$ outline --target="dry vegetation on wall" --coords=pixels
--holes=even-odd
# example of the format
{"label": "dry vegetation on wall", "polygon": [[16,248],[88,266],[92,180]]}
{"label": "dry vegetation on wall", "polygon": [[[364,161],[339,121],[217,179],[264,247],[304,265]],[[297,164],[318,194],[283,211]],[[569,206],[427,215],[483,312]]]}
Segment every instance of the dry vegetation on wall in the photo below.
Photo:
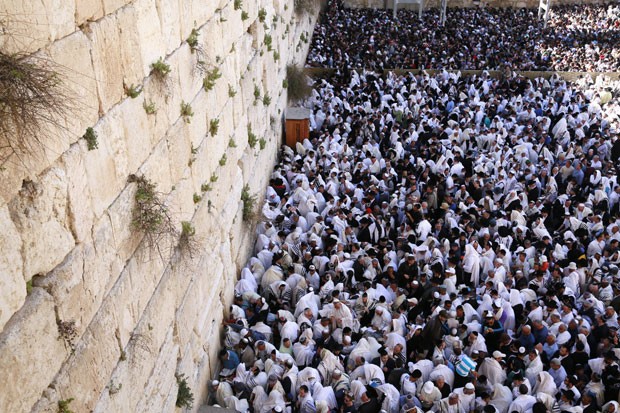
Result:
{"label": "dry vegetation on wall", "polygon": [[[41,55],[9,54],[0,50],[0,168],[4,168],[8,162],[30,154],[38,153],[50,140],[55,138],[54,134],[67,130],[64,123],[66,116],[73,112],[74,105],[70,90],[59,74],[59,68],[52,61]],[[0,23],[0,32],[4,29]]]}
{"label": "dry vegetation on wall", "polygon": [[288,98],[290,102],[295,102],[303,100],[310,96],[312,89],[308,77],[305,73],[303,68],[293,65],[289,65],[287,68],[287,76],[285,81],[285,85],[288,93]]}
{"label": "dry vegetation on wall", "polygon": [[314,11],[317,4],[317,0],[295,0],[294,3],[294,9],[296,14],[300,16],[304,15],[305,14],[312,14]]}

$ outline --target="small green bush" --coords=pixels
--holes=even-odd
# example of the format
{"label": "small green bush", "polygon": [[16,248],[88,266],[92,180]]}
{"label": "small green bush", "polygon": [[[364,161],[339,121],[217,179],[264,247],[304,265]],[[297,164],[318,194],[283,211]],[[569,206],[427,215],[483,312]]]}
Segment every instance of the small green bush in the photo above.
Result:
{"label": "small green bush", "polygon": [[212,70],[207,72],[206,76],[203,81],[203,86],[206,91],[209,91],[213,89],[217,80],[222,76],[219,70],[219,68],[215,68]]}
{"label": "small green bush", "polygon": [[190,36],[187,38],[187,42],[190,47],[191,52],[194,53],[196,50],[198,46],[198,35],[199,35],[198,31],[194,28],[191,32]]}
{"label": "small green bush", "polygon": [[210,182],[213,183],[217,182],[218,178],[218,176],[214,173],[213,172],[210,178]]}
{"label": "small green bush", "polygon": [[191,409],[193,407],[194,397],[192,392],[187,382],[185,375],[177,375],[178,392],[177,394],[176,407],[185,408]]}
{"label": "small green bush", "polygon": [[97,134],[93,129],[92,127],[88,127],[83,137],[87,143],[87,147],[89,151],[93,150],[98,148],[98,145]]}
{"label": "small green bush", "polygon": [[231,148],[236,148],[237,146],[233,138],[232,137],[229,141],[228,146]]}
{"label": "small green bush", "polygon": [[219,165],[222,166],[224,166],[226,164],[227,160],[227,155],[225,154],[223,154],[219,161]]}
{"label": "small green bush", "polygon": [[249,17],[249,16],[248,12],[244,11],[242,11],[241,16],[241,20],[244,21],[248,19]]}
{"label": "small green bush", "polygon": [[264,8],[260,8],[258,14],[258,18],[261,23],[265,22],[265,21],[267,14],[266,9]]}
{"label": "small green bush", "polygon": [[157,111],[155,103],[151,101],[147,102],[146,99],[143,103],[143,107],[148,116],[156,113]]}
{"label": "small green bush", "polygon": [[203,183],[201,186],[201,191],[204,192],[208,192],[212,190],[212,189],[211,185],[207,183]]}
{"label": "small green bush", "polygon": [[164,62],[162,57],[160,57],[157,61],[151,64],[151,72],[155,77],[159,79],[163,79],[171,72],[171,68],[168,64]]}
{"label": "small green bush", "polygon": [[219,129],[219,119],[211,119],[209,128],[209,132],[212,137],[213,137],[218,134],[217,133]]}
{"label": "small green bush", "polygon": [[259,99],[260,99],[261,93],[261,91],[258,85],[254,85],[254,95],[255,101]]}
{"label": "small green bush", "polygon": [[191,118],[194,114],[194,113],[190,104],[186,102],[182,101],[180,111],[180,113],[186,123],[191,123]]}
{"label": "small green bush", "polygon": [[251,125],[252,124],[248,125],[248,145],[253,148],[255,148],[255,147],[258,142],[257,136],[252,132],[252,128]]}
{"label": "small green bush", "polygon": [[228,94],[230,98],[233,98],[236,94],[237,93],[233,86],[229,84],[228,87]]}
{"label": "small green bush", "polygon": [[243,188],[241,194],[241,200],[243,203],[243,209],[242,214],[243,220],[247,222],[252,220],[255,215],[254,211],[255,205],[257,201],[257,195],[250,195],[250,189],[247,183]]}
{"label": "small green bush", "polygon": [[239,10],[242,6],[243,4],[242,0],[234,0],[234,10]]}
{"label": "small green bush", "polygon": [[141,93],[142,91],[142,87],[138,85],[139,86],[135,86],[133,84],[128,87],[125,87],[125,93],[130,97],[133,99],[137,98]]}
{"label": "small green bush", "polygon": [[71,409],[70,411],[69,404],[75,399],[73,398],[68,398],[70,399],[66,399],[58,401],[58,413],[74,413]]}
{"label": "small green bush", "polygon": [[193,201],[196,205],[198,203],[202,200],[202,196],[196,193],[194,193],[193,196]]}
{"label": "small green bush", "polygon": [[273,40],[271,35],[269,34],[265,34],[264,41],[265,46],[267,47],[268,51],[271,51],[272,49],[272,44]]}
{"label": "small green bush", "polygon": [[272,100],[271,99],[270,95],[267,92],[263,97],[263,103],[265,106],[269,106]]}
{"label": "small green bush", "polygon": [[261,150],[265,149],[266,145],[266,140],[262,138],[259,140],[259,144],[260,150]]}
{"label": "small green bush", "polygon": [[194,235],[195,235],[195,229],[191,222],[187,221],[182,221],[181,224],[182,226],[181,237],[190,237]]}
{"label": "small green bush", "polygon": [[278,51],[274,51],[273,57],[274,59],[274,61],[278,61],[280,59],[280,55]]}

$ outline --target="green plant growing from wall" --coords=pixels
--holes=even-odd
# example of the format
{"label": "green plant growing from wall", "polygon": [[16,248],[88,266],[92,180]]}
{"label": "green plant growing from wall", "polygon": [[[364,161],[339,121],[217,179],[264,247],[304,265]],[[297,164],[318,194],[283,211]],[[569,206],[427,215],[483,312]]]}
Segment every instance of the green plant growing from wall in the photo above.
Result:
{"label": "green plant growing from wall", "polygon": [[219,68],[215,68],[205,74],[207,75],[206,76],[203,81],[203,86],[206,91],[209,91],[213,89],[217,80],[222,76],[219,70]]}
{"label": "green plant growing from wall", "polygon": [[128,178],[128,183],[135,183],[136,187],[131,224],[131,228],[144,236],[149,247],[160,252],[164,242],[177,237],[177,231],[175,227],[167,205],[164,202],[160,193],[156,191],[156,185],[143,176],[131,174]]}
{"label": "green plant growing from wall", "polygon": [[219,165],[221,166],[225,166],[227,162],[227,155],[225,154],[223,154],[219,161]]}
{"label": "green plant growing from wall", "polygon": [[210,135],[213,137],[217,135],[219,128],[219,119],[212,119],[210,120],[209,131]]}
{"label": "green plant growing from wall", "polygon": [[248,126],[248,145],[253,148],[255,148],[255,147],[258,142],[257,136],[252,132],[252,127],[250,123]]}
{"label": "green plant growing from wall", "polygon": [[181,233],[179,237],[178,247],[182,255],[187,255],[191,258],[200,251],[200,241],[196,237],[196,232],[195,228],[191,222],[187,221],[181,221]]}
{"label": "green plant growing from wall", "polygon": [[142,86],[138,85],[137,86],[132,84],[133,85],[128,86],[124,85],[124,88],[126,95],[133,99],[137,98],[140,95],[142,91]]}
{"label": "green plant growing from wall", "polygon": [[242,0],[234,0],[233,4],[234,6],[234,10],[240,10],[243,4]]}
{"label": "green plant growing from wall", "polygon": [[201,191],[204,192],[208,192],[212,190],[212,189],[211,185],[207,183],[203,183],[201,186]]}
{"label": "green plant growing from wall", "polygon": [[75,399],[73,398],[69,398],[67,399],[59,400],[58,403],[58,413],[74,413],[69,407],[70,403]]}
{"label": "green plant growing from wall", "polygon": [[244,11],[242,11],[241,16],[241,20],[244,21],[248,19],[249,17],[249,16],[248,12]]}
{"label": "green plant growing from wall", "polygon": [[215,173],[212,173],[211,177],[210,175],[210,182],[212,183],[216,183],[218,181],[218,177]]}
{"label": "green plant growing from wall", "polygon": [[180,108],[180,113],[186,123],[191,123],[191,118],[194,114],[194,113],[190,104],[186,102],[182,101]]}
{"label": "green plant growing from wall", "polygon": [[243,221],[248,222],[254,219],[256,214],[255,213],[255,207],[257,200],[257,195],[250,195],[250,188],[248,184],[243,187],[241,194],[241,200],[243,204],[242,215]]}
{"label": "green plant growing from wall", "polygon": [[175,403],[176,407],[185,408],[191,409],[193,405],[194,399],[194,395],[189,386],[185,375],[176,375],[177,385],[178,383],[178,389],[177,398]]}
{"label": "green plant growing from wall", "polygon": [[148,101],[147,103],[146,99],[143,103],[143,107],[147,115],[151,115],[156,113],[157,111],[155,103],[152,101]]}
{"label": "green plant growing from wall", "polygon": [[228,87],[228,96],[231,98],[233,98],[236,94],[237,93],[233,86],[229,84]]}
{"label": "green plant growing from wall", "polygon": [[271,51],[272,49],[272,44],[273,40],[271,35],[269,34],[265,34],[264,41],[265,46],[266,46],[268,51]]}
{"label": "green plant growing from wall", "polygon": [[302,32],[302,34],[300,36],[300,41],[305,42],[303,43],[307,43],[307,37],[305,33],[306,32]]}
{"label": "green plant growing from wall", "polygon": [[306,99],[312,92],[312,88],[306,75],[303,68],[293,65],[288,65],[287,67],[286,86],[288,94],[288,100],[292,102],[300,101]]}
{"label": "green plant growing from wall", "polygon": [[195,204],[199,203],[202,199],[202,196],[196,193],[194,193],[193,196],[193,200],[194,204]]}
{"label": "green plant growing from wall", "polygon": [[272,100],[271,99],[270,95],[267,92],[263,97],[262,101],[265,106],[269,106]]}
{"label": "green plant growing from wall", "polygon": [[266,140],[262,138],[259,140],[259,144],[260,150],[264,150],[266,146]]}
{"label": "green plant growing from wall", "polygon": [[265,8],[260,8],[258,14],[258,18],[261,23],[264,23],[267,15],[267,12]]}
{"label": "green plant growing from wall", "polygon": [[255,102],[260,99],[261,95],[261,91],[258,85],[255,84],[254,87],[254,93],[253,91]]}
{"label": "green plant growing from wall", "polygon": [[197,30],[198,29],[193,28],[187,40],[187,42],[190,47],[190,51],[193,53],[197,50],[199,43],[198,38],[199,34]]}
{"label": "green plant growing from wall", "polygon": [[280,58],[280,53],[278,51],[274,51],[273,55],[274,61],[276,61],[277,62]]}
{"label": "green plant growing from wall", "polygon": [[237,146],[234,139],[230,137],[228,145],[231,148],[236,148]]}
{"label": "green plant growing from wall", "polygon": [[157,61],[151,64],[151,73],[155,78],[159,80],[163,80],[170,74],[171,70],[170,66],[167,63],[166,64],[161,56]]}
{"label": "green plant growing from wall", "polygon": [[81,137],[86,141],[88,150],[90,151],[98,148],[98,145],[97,134],[93,129],[92,127],[87,127],[85,134]]}

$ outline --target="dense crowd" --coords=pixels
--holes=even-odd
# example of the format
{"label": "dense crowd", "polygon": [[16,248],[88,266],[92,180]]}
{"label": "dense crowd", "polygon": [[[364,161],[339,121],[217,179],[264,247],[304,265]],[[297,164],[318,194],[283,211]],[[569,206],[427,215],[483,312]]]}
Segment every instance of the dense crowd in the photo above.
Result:
{"label": "dense crowd", "polygon": [[340,0],[330,0],[315,29],[312,46],[307,59],[308,66],[363,68],[378,70],[396,68],[421,69],[501,69],[507,64],[514,70],[537,70],[607,72],[620,70],[620,6],[616,3],[605,5],[584,5],[552,6],[547,29],[533,9],[448,8],[445,27],[439,26],[439,12],[436,8],[425,11],[420,21],[416,10],[400,10],[395,21],[391,10],[361,9],[345,9]]}
{"label": "dense crowd", "polygon": [[243,412],[307,412],[567,413],[619,412],[619,388],[620,188],[617,176],[620,153],[620,84],[601,77],[570,84],[558,78],[528,80],[511,72],[496,80],[486,75],[465,77],[449,72],[403,76],[345,71],[318,81],[306,105],[312,109],[311,137],[292,150],[286,147],[268,185],[253,257],[242,271],[227,318],[225,348],[219,353],[223,371],[210,385],[216,404]]}

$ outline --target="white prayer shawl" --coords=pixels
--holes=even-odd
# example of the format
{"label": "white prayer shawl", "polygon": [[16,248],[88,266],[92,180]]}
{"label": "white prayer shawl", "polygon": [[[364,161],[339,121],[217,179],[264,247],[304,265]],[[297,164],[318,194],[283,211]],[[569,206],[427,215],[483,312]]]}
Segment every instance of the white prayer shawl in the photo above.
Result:
{"label": "white prayer shawl", "polygon": [[371,383],[373,379],[378,379],[381,383],[385,383],[385,377],[384,373],[380,367],[370,363],[366,363],[358,367],[352,372],[350,376],[352,380],[359,380],[363,383],[367,385]]}
{"label": "white prayer shawl", "polygon": [[283,271],[281,267],[277,265],[272,265],[267,269],[263,275],[260,283],[262,291],[266,291],[272,283],[278,281],[282,281],[284,277]]}
{"label": "white prayer shawl", "polygon": [[374,337],[369,337],[360,339],[356,346],[350,354],[349,357],[349,365],[347,366],[349,371],[353,369],[355,364],[355,359],[358,357],[364,357],[365,360],[371,360],[379,356],[378,350],[381,346]]}
{"label": "white prayer shawl", "polygon": [[528,379],[530,383],[536,383],[537,377],[539,373],[543,371],[544,367],[539,355],[534,360],[530,361],[530,362],[525,372],[525,377]]}
{"label": "white prayer shawl", "polygon": [[257,385],[252,391],[251,399],[253,408],[255,412],[260,412],[262,407],[268,401],[268,397],[263,387]]}
{"label": "white prayer shawl", "polygon": [[540,371],[537,376],[537,382],[533,390],[533,394],[544,393],[553,396],[555,396],[557,392],[557,388],[553,378],[549,373],[545,371]]}
{"label": "white prayer shawl", "polygon": [[439,376],[443,376],[447,384],[452,388],[453,388],[455,376],[454,372],[448,366],[444,364],[440,364],[435,367],[429,376],[429,380],[436,381]]}
{"label": "white prayer shawl", "polygon": [[476,287],[479,283],[480,273],[480,255],[471,243],[466,245],[464,259],[463,269],[467,272],[471,274],[471,280]]}
{"label": "white prayer shawl", "polygon": [[520,395],[513,400],[509,407],[509,412],[516,411],[520,413],[531,413],[532,407],[536,402],[536,398],[532,396],[525,394],[527,395]]}
{"label": "white prayer shawl", "polygon": [[226,399],[234,395],[231,385],[227,382],[220,382],[219,386],[215,392],[215,399],[218,404],[222,406],[227,406],[227,402]]}
{"label": "white prayer shawl", "polygon": [[479,374],[487,377],[489,384],[493,386],[496,384],[503,384],[506,379],[506,373],[496,359],[489,357],[487,357],[482,364],[479,369]]}
{"label": "white prayer shawl", "polygon": [[536,394],[536,399],[542,403],[544,404],[547,409],[547,411],[552,412],[554,409],[554,407],[557,403],[556,399],[549,393],[539,392],[537,393]]}
{"label": "white prayer shawl", "polygon": [[403,334],[399,334],[396,332],[392,332],[387,335],[387,338],[385,342],[385,347],[392,351],[397,344],[401,344],[403,348],[403,354],[407,354],[406,349],[406,342],[405,338]]}
{"label": "white prayer shawl", "polygon": [[315,319],[319,314],[319,308],[317,303],[318,299],[318,296],[315,296],[314,292],[310,292],[300,298],[297,304],[295,309],[294,316],[297,317],[302,314],[305,308],[310,308]]}
{"label": "white prayer shawl", "polygon": [[434,363],[430,360],[426,359],[425,360],[421,360],[414,364],[412,364],[412,368],[410,368],[410,373],[416,369],[420,370],[422,375],[418,382],[424,383],[429,380],[431,374],[435,367]]}
{"label": "white prayer shawl", "polygon": [[493,405],[497,409],[499,413],[509,413],[508,408],[512,402],[513,398],[511,390],[507,387],[501,384],[495,384],[493,392],[491,396],[491,400],[489,404]]}
{"label": "white prayer shawl", "polygon": [[[588,354],[590,354],[590,348],[587,338],[584,334],[580,333],[579,333],[577,337],[577,341],[581,342],[584,346],[584,351]],[[576,343],[573,347],[572,352],[576,351]]]}
{"label": "white prayer shawl", "polygon": [[330,351],[326,349],[322,349],[320,354],[322,359],[317,369],[321,376],[323,380],[322,382],[327,383],[331,378],[332,373],[337,369],[344,372],[344,368],[339,358]]}
{"label": "white prayer shawl", "polygon": [[385,396],[384,400],[382,404],[382,408],[388,413],[399,413],[400,403],[400,394],[398,390],[394,386],[390,384],[382,384],[376,388],[377,391],[383,393]]}

